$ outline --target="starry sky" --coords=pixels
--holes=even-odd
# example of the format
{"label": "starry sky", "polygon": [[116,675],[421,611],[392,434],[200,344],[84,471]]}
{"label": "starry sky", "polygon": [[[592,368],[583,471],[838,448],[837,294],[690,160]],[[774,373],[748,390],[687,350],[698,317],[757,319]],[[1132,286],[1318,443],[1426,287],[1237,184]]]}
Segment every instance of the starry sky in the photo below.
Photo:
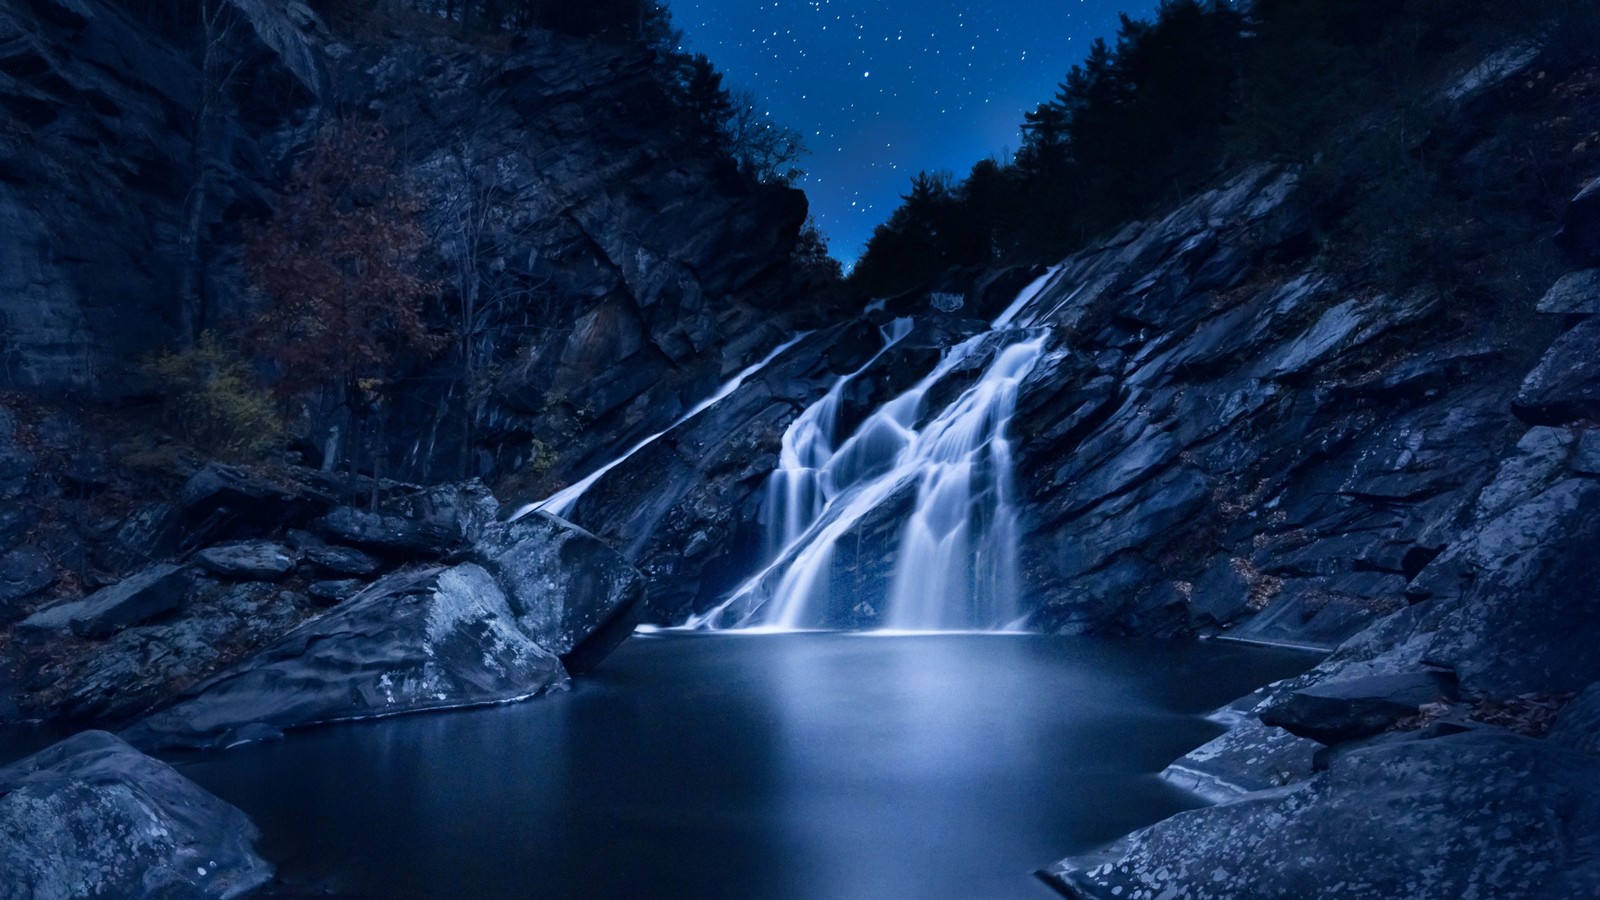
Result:
{"label": "starry sky", "polygon": [[809,174],[797,184],[810,196],[813,215],[828,238],[833,255],[851,265],[875,227],[892,213],[916,172],[946,170],[961,178],[983,157],[1008,158],[1018,145],[1023,112],[1050,98],[1070,67],[1084,58],[1094,37],[1114,38],[1119,10],[1146,18],[1157,4],[1153,0],[667,0],[676,25],[685,32],[685,49],[707,54],[724,74],[726,86],[750,90],[774,120],[803,133],[811,153],[800,164]]}

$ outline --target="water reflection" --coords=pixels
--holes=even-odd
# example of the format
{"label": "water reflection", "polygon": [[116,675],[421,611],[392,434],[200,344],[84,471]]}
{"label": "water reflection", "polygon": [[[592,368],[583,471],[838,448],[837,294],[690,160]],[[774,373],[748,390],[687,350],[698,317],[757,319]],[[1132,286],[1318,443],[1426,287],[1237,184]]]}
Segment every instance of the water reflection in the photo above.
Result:
{"label": "water reflection", "polygon": [[1195,714],[1308,664],[1303,656],[1236,647],[1116,643],[1017,635],[882,637],[816,633],[779,635],[677,634],[635,639],[571,693],[517,706],[324,728],[292,735],[287,742],[181,761],[186,773],[251,814],[264,830],[262,849],[295,884],[368,897],[589,898],[973,898],[1050,897],[1028,874],[1033,868],[1194,804],[1153,774],[1216,729]]}

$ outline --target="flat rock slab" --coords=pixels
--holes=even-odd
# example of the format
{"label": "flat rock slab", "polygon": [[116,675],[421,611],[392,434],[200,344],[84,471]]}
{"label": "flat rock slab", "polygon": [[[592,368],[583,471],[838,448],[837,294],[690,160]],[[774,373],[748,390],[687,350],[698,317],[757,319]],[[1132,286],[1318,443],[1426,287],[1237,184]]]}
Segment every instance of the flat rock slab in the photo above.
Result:
{"label": "flat rock slab", "polygon": [[1348,900],[1352,898],[1568,898],[1600,896],[1600,759],[1513,734],[1471,734],[1377,746],[1338,759],[1330,770],[1298,788],[1259,792],[1228,804],[1185,812],[1129,836],[1096,853],[1064,859],[1039,875],[1069,897],[1108,900],[1296,898],[1300,900]]}
{"label": "flat rock slab", "polygon": [[199,552],[195,558],[202,567],[216,574],[232,579],[275,581],[288,575],[295,567],[295,557],[287,546],[271,541],[249,541],[211,547]]}
{"label": "flat rock slab", "polygon": [[1261,710],[1260,719],[1264,724],[1283,728],[1293,734],[1330,744],[1366,737],[1384,731],[1402,718],[1416,714],[1422,705],[1437,700],[1453,701],[1458,694],[1454,675],[1440,672],[1416,672],[1329,681],[1288,693]]}
{"label": "flat rock slab", "polygon": [[273,871],[252,849],[258,831],[243,813],[193,784],[167,765],[142,754],[109,733],[92,731],[81,733],[0,770],[0,900],[64,900],[81,897],[128,898],[232,898],[267,883]]}
{"label": "flat rock slab", "polygon": [[566,674],[555,655],[522,632],[496,581],[476,564],[392,574],[325,615],[307,622],[257,653],[196,687],[172,706],[136,724],[124,734],[139,746],[214,748],[297,726],[524,699],[566,684]]}
{"label": "flat rock slab", "polygon": [[184,567],[158,563],[131,577],[79,600],[60,603],[35,612],[17,626],[19,633],[39,635],[68,629],[82,637],[103,638],[122,628],[144,622],[180,608],[190,585]]}

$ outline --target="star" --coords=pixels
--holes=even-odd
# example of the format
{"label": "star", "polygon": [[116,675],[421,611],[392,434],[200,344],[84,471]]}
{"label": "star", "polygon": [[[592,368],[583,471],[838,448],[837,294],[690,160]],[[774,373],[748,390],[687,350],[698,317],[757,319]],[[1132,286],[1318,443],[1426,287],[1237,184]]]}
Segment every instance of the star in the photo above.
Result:
{"label": "star", "polygon": [[669,6],[691,52],[705,52],[724,75],[727,86],[750,90],[772,120],[810,136],[811,155],[800,162],[808,174],[796,184],[807,192],[815,219],[829,239],[832,254],[851,265],[876,226],[898,205],[915,172],[946,170],[959,179],[983,157],[1007,158],[1020,143],[1023,113],[1051,97],[1071,66],[1080,61],[1094,37],[1114,38],[1120,12],[1147,18],[1157,0],[990,0],[778,0],[754,5],[744,0],[671,0]]}

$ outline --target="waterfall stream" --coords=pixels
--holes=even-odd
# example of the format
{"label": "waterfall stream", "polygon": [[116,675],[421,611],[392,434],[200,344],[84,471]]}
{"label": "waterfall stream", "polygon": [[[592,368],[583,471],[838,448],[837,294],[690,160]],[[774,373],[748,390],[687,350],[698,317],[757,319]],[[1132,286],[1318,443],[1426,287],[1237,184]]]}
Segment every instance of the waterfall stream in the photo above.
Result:
{"label": "waterfall stream", "polygon": [[732,394],[752,376],[767,366],[777,357],[811,333],[806,331],[777,346],[759,361],[747,367],[721,385],[716,392],[702,400],[672,422],[668,427],[641,440],[624,453],[577,482],[543,500],[523,506],[510,518],[513,522],[536,510],[541,510],[559,517],[567,517],[586,491],[608,473],[669,432]]}
{"label": "waterfall stream", "polygon": [[[688,627],[790,630],[825,625],[838,543],[872,515],[902,501],[914,490],[910,514],[901,525],[893,571],[882,597],[850,598],[872,604],[880,627],[918,631],[1004,628],[1020,618],[1017,570],[1018,533],[1010,445],[1006,432],[1020,385],[1045,353],[1044,336],[1009,325],[1055,274],[1054,269],[1027,286],[987,331],[951,348],[931,373],[867,417],[842,444],[837,433],[845,388],[873,364],[845,376],[793,422],[783,438],[779,466],[769,479],[764,509],[771,562],[712,610],[687,622]],[[935,387],[982,349],[998,344],[994,357],[977,381],[929,418],[926,400]],[[904,337],[910,326],[899,320],[885,331],[886,348]]]}

